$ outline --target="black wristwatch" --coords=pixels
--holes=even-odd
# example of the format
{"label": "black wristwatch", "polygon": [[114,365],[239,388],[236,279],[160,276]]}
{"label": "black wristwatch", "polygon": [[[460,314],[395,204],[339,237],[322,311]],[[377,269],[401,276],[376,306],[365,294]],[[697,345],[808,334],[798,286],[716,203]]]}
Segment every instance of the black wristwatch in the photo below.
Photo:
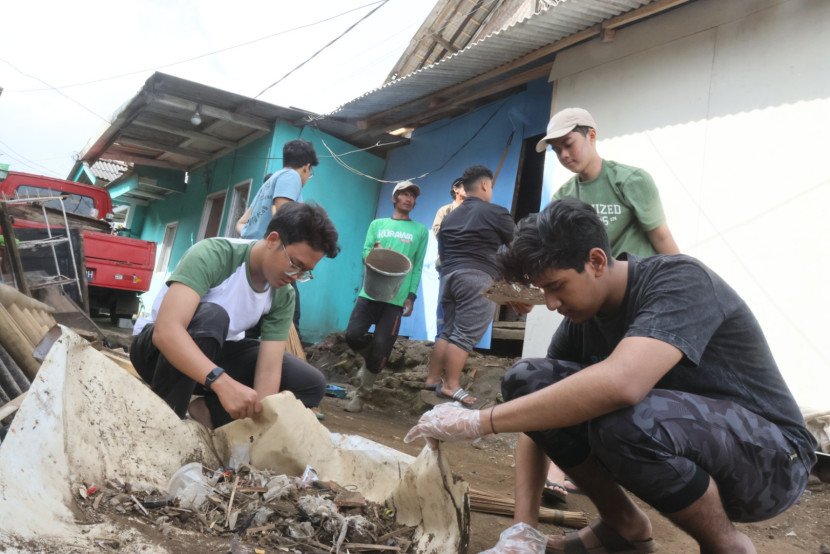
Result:
{"label": "black wristwatch", "polygon": [[205,377],[205,386],[207,389],[211,389],[212,384],[218,379],[220,375],[224,373],[224,369],[220,367],[216,367]]}

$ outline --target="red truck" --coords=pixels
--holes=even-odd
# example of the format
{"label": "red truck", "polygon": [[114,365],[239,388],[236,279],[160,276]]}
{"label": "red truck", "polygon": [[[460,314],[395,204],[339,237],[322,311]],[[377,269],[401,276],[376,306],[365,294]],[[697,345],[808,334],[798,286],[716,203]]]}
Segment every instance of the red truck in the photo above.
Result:
{"label": "red truck", "polygon": [[[36,197],[64,196],[64,206],[70,227],[79,227],[83,229],[83,239],[90,312],[95,315],[102,310],[108,311],[113,320],[136,313],[139,302],[138,295],[149,290],[155,262],[156,243],[113,234],[110,225],[113,215],[113,204],[108,191],[103,188],[42,176],[10,171],[4,180],[0,176],[0,196],[7,198],[30,199]],[[43,210],[38,206],[28,208],[29,212],[17,213],[13,226],[17,228],[45,228]],[[51,228],[64,227],[63,214],[59,200],[50,200],[44,203],[47,207]]]}

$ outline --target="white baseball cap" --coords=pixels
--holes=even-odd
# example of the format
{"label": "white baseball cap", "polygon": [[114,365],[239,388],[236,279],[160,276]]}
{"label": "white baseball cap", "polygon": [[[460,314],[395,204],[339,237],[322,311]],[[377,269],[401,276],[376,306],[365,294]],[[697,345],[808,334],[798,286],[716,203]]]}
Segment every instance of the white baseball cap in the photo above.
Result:
{"label": "white baseball cap", "polygon": [[421,192],[419,186],[410,181],[404,181],[397,183],[393,190],[393,198],[398,192],[406,190],[413,189],[415,197],[419,196]]}
{"label": "white baseball cap", "polygon": [[593,118],[587,110],[580,108],[566,108],[554,114],[547,127],[547,132],[544,138],[539,141],[536,146],[537,152],[542,152],[546,150],[548,144],[547,141],[565,136],[578,126],[587,126],[596,129],[596,125]]}

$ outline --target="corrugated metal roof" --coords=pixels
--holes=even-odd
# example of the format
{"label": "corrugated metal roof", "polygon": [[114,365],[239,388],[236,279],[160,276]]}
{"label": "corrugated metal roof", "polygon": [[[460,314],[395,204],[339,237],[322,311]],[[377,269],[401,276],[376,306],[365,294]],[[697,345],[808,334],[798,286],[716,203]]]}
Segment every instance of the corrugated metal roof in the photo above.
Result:
{"label": "corrugated metal roof", "polygon": [[129,170],[128,165],[122,162],[102,159],[98,159],[90,168],[91,173],[96,177],[104,181],[109,182],[113,181]]}
{"label": "corrugated metal roof", "polygon": [[329,115],[342,119],[362,118],[417,99],[477,76],[545,46],[611,18],[648,4],[654,0],[560,0],[557,4],[543,9],[538,13],[469,45],[459,52],[425,68],[381,86],[343,105]]}

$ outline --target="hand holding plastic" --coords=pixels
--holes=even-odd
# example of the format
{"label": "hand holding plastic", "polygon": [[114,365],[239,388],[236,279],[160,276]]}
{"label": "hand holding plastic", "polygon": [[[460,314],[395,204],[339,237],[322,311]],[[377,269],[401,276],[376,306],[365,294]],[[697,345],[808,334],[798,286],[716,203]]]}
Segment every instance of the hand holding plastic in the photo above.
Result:
{"label": "hand holding plastic", "polygon": [[454,441],[473,440],[479,438],[483,435],[481,427],[481,412],[477,410],[471,410],[460,406],[456,403],[444,403],[423,414],[417,424],[405,435],[404,442],[409,443],[419,437],[424,437],[433,449],[437,446],[437,441]]}
{"label": "hand holding plastic", "polygon": [[518,523],[508,528],[501,533],[497,544],[492,548],[482,552],[479,554],[544,554],[546,549],[547,541],[547,536],[536,529],[525,523]]}

